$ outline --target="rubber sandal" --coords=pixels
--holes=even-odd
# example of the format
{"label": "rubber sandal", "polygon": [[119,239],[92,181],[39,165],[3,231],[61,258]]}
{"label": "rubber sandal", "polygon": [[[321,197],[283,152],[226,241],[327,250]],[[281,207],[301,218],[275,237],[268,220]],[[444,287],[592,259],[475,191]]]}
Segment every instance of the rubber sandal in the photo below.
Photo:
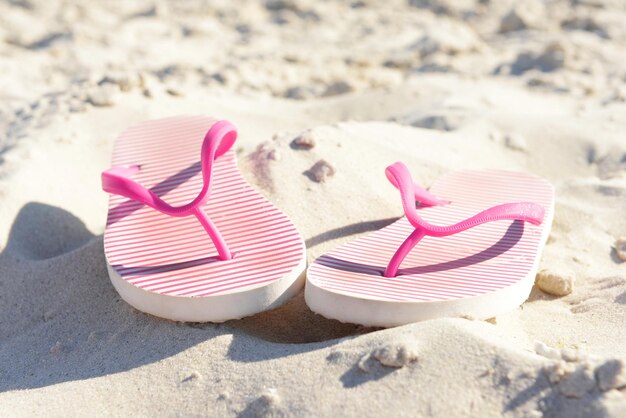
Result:
{"label": "rubber sandal", "polygon": [[297,293],[303,287],[306,262],[304,240],[287,216],[276,208],[244,181],[238,170],[234,152],[230,150],[237,136],[234,126],[228,122],[202,117],[178,117],[145,122],[127,130],[119,136],[114,145],[112,168],[102,173],[102,188],[111,194],[104,238],[104,247],[110,279],[122,298],[135,308],[153,315],[178,321],[217,322],[243,317],[278,306]]}
{"label": "rubber sandal", "polygon": [[414,183],[406,166],[399,162],[387,167],[386,176],[400,192],[405,216],[389,226],[341,246],[318,258],[308,267],[305,294],[307,305],[314,311],[328,318],[371,326],[390,327],[432,318],[458,316],[486,319],[517,308],[527,299],[533,284],[541,253],[550,230],[554,209],[554,188],[545,180],[528,174],[495,170],[454,172],[441,178],[427,191]]}

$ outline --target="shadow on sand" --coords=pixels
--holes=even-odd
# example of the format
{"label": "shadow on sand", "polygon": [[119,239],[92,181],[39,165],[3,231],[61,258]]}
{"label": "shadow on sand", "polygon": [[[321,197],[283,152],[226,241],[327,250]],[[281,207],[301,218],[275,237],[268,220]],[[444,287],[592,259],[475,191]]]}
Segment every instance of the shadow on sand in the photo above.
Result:
{"label": "shadow on sand", "polygon": [[[334,339],[367,331],[359,326],[331,321],[313,313],[308,309],[301,294],[278,309],[224,324],[186,324],[164,320],[139,312],[121,300],[108,278],[101,236],[96,236],[89,232],[81,220],[61,208],[32,202],[21,209],[12,226],[6,247],[0,255],[0,383],[0,392],[18,389],[37,388],[68,381],[81,380],[121,372],[162,360],[220,335],[228,334],[233,336],[228,355],[233,361],[252,362],[293,355],[322,348],[334,344]],[[261,351],[254,348],[261,343],[269,348]]]}

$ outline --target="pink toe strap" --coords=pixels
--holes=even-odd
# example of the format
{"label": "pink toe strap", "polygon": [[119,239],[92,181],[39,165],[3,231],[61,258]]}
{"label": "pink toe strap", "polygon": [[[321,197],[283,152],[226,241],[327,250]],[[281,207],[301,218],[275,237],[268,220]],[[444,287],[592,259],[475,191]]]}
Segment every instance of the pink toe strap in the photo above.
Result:
{"label": "pink toe strap", "polygon": [[221,120],[213,124],[206,134],[202,145],[201,156],[201,165],[203,180],[203,188],[195,199],[190,203],[177,207],[171,206],[150,190],[136,182],[131,177],[141,170],[141,166],[121,167],[114,167],[103,172],[101,177],[103,190],[107,192],[120,195],[147,205],[158,211],[170,216],[181,217],[192,215],[198,219],[211,238],[221,259],[231,259],[232,255],[223,238],[209,217],[202,209],[210,194],[211,180],[213,161],[231,148],[237,137],[236,129],[230,122]]}
{"label": "pink toe strap", "polygon": [[[412,179],[409,179],[411,184],[408,188],[413,190],[414,201],[413,204],[414,206],[415,202],[419,202],[421,206],[435,206],[448,204],[449,202],[445,200],[437,198],[424,188],[417,184],[412,181]],[[393,165],[385,169],[385,174],[390,182],[396,189],[400,190],[400,184],[390,170]]]}
{"label": "pink toe strap", "polygon": [[[520,202],[503,204],[492,207],[453,225],[443,226],[430,224],[418,215],[415,205],[417,197],[416,187],[406,166],[399,161],[386,168],[386,176],[395,187],[400,190],[403,208],[406,216],[410,223],[415,227],[415,231],[406,239],[391,259],[384,273],[385,277],[393,277],[397,275],[400,264],[413,247],[425,236],[441,237],[455,234],[485,223],[500,220],[517,220],[539,225],[543,220],[545,211],[543,207],[533,202]],[[444,202],[428,193],[429,200],[433,198],[440,202]]]}

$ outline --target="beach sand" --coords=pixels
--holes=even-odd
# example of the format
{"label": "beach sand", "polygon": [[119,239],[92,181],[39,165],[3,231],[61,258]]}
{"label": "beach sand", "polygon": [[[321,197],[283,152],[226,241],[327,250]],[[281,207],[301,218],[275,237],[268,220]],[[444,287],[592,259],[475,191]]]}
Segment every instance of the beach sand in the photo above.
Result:
{"label": "beach sand", "polygon": [[[0,2],[0,337],[0,416],[405,416],[617,417],[626,415],[626,63],[626,4],[618,0],[526,1],[442,0],[319,2],[313,0],[146,2],[11,1]],[[109,167],[113,139],[127,127],[139,121],[182,114],[203,114],[231,120],[238,128],[237,159],[246,179],[292,218],[306,240],[308,262],[332,248],[395,221],[403,214],[397,191],[385,180],[384,167],[401,159],[424,187],[451,170],[493,168],[527,171],[549,179],[557,191],[555,219],[531,296],[519,309],[487,321],[451,317],[380,330],[325,319],[307,309],[302,293],[277,310],[219,324],[174,323],[141,313],[122,301],[109,281],[102,247],[108,197],[100,188],[100,172]],[[317,179],[310,169],[328,164]]]}

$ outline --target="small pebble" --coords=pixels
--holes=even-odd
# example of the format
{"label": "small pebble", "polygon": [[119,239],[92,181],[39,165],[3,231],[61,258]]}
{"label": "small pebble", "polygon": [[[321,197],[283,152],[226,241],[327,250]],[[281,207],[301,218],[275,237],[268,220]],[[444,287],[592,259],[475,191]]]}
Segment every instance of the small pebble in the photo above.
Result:
{"label": "small pebble", "polygon": [[501,19],[499,31],[505,33],[515,31],[525,30],[539,27],[543,25],[543,20],[545,17],[545,7],[541,1],[535,0],[531,1],[527,0],[523,2],[516,2],[515,6]]}
{"label": "small pebble", "polygon": [[200,378],[200,374],[197,372],[193,372],[188,375],[181,380],[181,383],[186,383],[194,381]]}
{"label": "small pebble", "polygon": [[621,389],[626,387],[626,362],[619,359],[612,359],[605,362],[596,368],[595,373],[599,388],[604,391],[615,389]]}
{"label": "small pebble", "polygon": [[50,320],[55,316],[55,311],[53,310],[49,310],[45,312],[43,318],[45,322],[49,321]]}
{"label": "small pebble", "polygon": [[109,83],[118,85],[119,89],[124,92],[130,91],[133,88],[142,84],[142,80],[140,75],[128,73],[121,72],[117,73],[113,72],[106,75],[98,82],[99,85],[103,85]]}
{"label": "small pebble", "polygon": [[103,107],[106,106],[111,106],[115,104],[119,90],[118,86],[114,84],[110,83],[105,83],[94,89],[88,96],[88,101],[95,106]]}
{"label": "small pebble", "polygon": [[308,171],[309,177],[313,180],[319,183],[322,183],[326,181],[328,177],[332,177],[336,172],[335,168],[331,164],[326,161],[322,159],[316,162]]}
{"label": "small pebble", "polygon": [[557,360],[561,360],[561,352],[554,348],[550,347],[544,343],[536,340],[535,345],[535,352],[540,355],[546,358]]}
{"label": "small pebble", "polygon": [[617,239],[615,243],[615,248],[614,246],[617,255],[620,260],[625,261],[626,261],[626,236]]}
{"label": "small pebble", "polygon": [[558,272],[544,269],[539,271],[536,277],[536,283],[539,288],[546,293],[557,296],[564,296],[570,294],[573,290],[574,279],[573,274],[566,272]]}
{"label": "small pebble", "polygon": [[298,87],[292,87],[287,89],[283,95],[285,97],[292,99],[300,100],[304,100],[312,98],[316,96],[316,93],[312,87],[296,86]]}
{"label": "small pebble", "polygon": [[373,351],[372,355],[384,366],[389,367],[400,368],[418,360],[418,356],[417,351],[413,344],[407,341],[396,341],[388,344]]}
{"label": "small pebble", "polygon": [[511,10],[510,12],[503,17],[500,23],[500,27],[499,32],[503,33],[521,30],[526,29],[527,25],[517,12],[515,10]]}
{"label": "small pebble", "polygon": [[336,81],[329,85],[324,92],[322,96],[332,96],[344,94],[348,93],[354,90],[354,87],[346,81]]}
{"label": "small pebble", "polygon": [[291,147],[294,149],[298,149],[309,150],[315,147],[316,143],[315,139],[311,130],[308,130],[303,132],[294,139],[291,143]]}
{"label": "small pebble", "polygon": [[260,416],[258,417],[281,415],[280,413],[281,399],[276,389],[271,388],[267,390],[258,398],[251,403],[247,408],[251,416]]}
{"label": "small pebble", "polygon": [[466,116],[459,114],[433,114],[408,123],[412,126],[443,131],[452,131],[460,128],[466,120]]}
{"label": "small pebble", "polygon": [[62,352],[64,347],[63,347],[62,343],[58,341],[50,348],[49,352],[52,354],[58,354]]}
{"label": "small pebble", "polygon": [[561,355],[562,359],[568,362],[576,362],[581,360],[582,358],[581,353],[577,350],[569,348],[566,348],[561,350]]}
{"label": "small pebble", "polygon": [[527,145],[526,140],[523,136],[519,134],[514,133],[506,136],[505,141],[506,146],[511,149],[518,151],[527,151]]}
{"label": "small pebble", "polygon": [[166,92],[170,95],[176,97],[180,97],[184,96],[184,93],[179,89],[174,87],[170,87],[166,89]]}

